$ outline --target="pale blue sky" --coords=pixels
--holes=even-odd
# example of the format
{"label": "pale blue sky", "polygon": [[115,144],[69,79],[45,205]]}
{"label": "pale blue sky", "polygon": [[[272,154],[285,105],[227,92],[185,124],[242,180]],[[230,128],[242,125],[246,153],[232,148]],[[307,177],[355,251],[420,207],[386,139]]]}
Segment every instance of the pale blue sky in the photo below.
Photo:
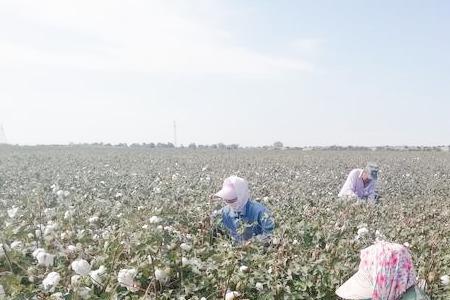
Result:
{"label": "pale blue sky", "polygon": [[9,142],[23,144],[86,142],[173,142],[173,121],[178,122],[178,144],[237,143],[244,146],[270,144],[278,140],[289,146],[324,145],[433,145],[450,144],[450,32],[450,1],[189,1],[45,0],[41,1],[3,0],[0,4],[0,121],[3,125]]}

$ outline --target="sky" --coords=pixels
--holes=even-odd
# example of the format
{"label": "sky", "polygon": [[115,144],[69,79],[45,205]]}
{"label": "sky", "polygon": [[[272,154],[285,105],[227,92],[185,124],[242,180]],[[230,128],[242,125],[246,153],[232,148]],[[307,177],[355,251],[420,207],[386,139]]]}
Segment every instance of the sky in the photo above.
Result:
{"label": "sky", "polygon": [[272,145],[277,140],[288,146],[365,145],[450,145],[450,1],[355,1],[181,0],[75,0],[1,0],[0,5],[0,120],[9,143],[29,145],[37,144],[174,142],[174,121],[177,128],[177,144],[238,144],[244,146]]}

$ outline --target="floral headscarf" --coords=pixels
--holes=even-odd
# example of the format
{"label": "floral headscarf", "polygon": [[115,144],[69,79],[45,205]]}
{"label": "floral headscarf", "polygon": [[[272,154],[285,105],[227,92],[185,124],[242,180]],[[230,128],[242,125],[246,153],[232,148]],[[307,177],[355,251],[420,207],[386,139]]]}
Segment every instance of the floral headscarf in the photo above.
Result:
{"label": "floral headscarf", "polygon": [[407,248],[398,244],[381,241],[361,251],[361,260],[359,269],[368,275],[373,285],[372,300],[397,300],[412,286],[416,284],[416,276],[411,255]]}

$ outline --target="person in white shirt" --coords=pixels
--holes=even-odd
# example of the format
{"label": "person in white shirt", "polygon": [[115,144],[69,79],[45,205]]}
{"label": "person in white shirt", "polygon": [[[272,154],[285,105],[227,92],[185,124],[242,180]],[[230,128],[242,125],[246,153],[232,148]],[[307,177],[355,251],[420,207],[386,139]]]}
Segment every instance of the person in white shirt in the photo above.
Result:
{"label": "person in white shirt", "polygon": [[379,167],[374,163],[368,163],[364,169],[353,169],[349,174],[343,186],[338,195],[338,197],[345,197],[354,198],[362,200],[368,200],[377,201],[379,197],[375,190],[375,186],[378,178]]}

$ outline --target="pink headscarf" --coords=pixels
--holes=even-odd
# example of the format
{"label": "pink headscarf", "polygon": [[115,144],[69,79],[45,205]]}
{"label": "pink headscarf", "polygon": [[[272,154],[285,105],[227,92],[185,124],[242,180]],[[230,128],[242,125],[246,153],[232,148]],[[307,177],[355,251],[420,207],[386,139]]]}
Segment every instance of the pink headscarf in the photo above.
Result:
{"label": "pink headscarf", "polygon": [[372,300],[398,300],[408,289],[416,284],[416,276],[410,252],[407,248],[399,244],[385,242],[381,241],[361,251],[360,261],[359,269],[368,275],[373,285]]}
{"label": "pink headscarf", "polygon": [[248,182],[244,179],[236,176],[230,176],[224,180],[222,189],[217,193],[215,195],[221,198],[226,199],[230,199],[237,198],[237,201],[233,203],[227,203],[235,212],[242,211],[250,198],[250,194],[248,186]]}

